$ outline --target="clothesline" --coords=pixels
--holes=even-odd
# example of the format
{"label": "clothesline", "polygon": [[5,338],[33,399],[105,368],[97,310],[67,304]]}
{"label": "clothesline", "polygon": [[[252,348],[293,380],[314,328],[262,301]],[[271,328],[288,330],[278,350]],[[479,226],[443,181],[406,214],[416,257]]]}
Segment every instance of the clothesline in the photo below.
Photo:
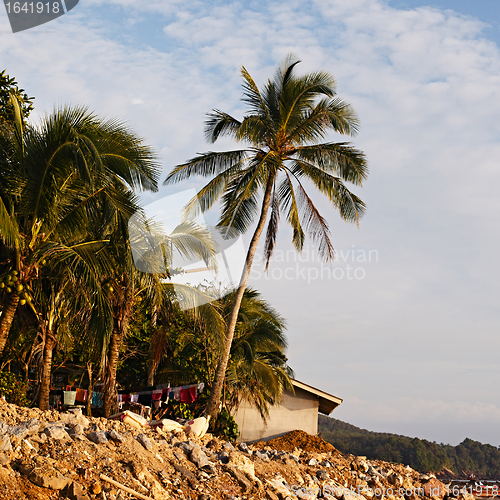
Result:
{"label": "clothesline", "polygon": [[153,401],[167,401],[171,399],[187,403],[191,403],[197,399],[198,394],[202,392],[204,388],[204,382],[196,384],[193,384],[171,388],[169,384],[162,384],[138,390],[122,390],[118,391],[118,402],[125,402],[145,404],[147,405]]}

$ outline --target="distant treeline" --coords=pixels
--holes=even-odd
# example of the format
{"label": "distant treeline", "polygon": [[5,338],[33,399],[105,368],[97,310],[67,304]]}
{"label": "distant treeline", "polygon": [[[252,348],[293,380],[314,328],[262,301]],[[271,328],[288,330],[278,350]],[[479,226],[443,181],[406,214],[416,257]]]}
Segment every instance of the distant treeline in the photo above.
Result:
{"label": "distant treeline", "polygon": [[500,479],[500,450],[494,446],[477,442],[467,438],[457,446],[446,445],[419,439],[393,434],[368,431],[338,420],[320,415],[318,429],[320,436],[343,453],[365,456],[370,459],[377,459],[405,464],[420,472],[438,472],[446,468],[461,476],[472,474],[479,478],[486,479]]}

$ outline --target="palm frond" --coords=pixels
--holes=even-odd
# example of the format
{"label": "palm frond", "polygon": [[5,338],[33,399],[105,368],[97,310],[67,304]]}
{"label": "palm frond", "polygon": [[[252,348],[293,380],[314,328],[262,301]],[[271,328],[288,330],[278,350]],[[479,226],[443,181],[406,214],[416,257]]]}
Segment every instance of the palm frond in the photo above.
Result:
{"label": "palm frond", "polygon": [[335,173],[340,176],[343,180],[361,186],[363,181],[367,178],[368,174],[367,162],[364,153],[354,148],[347,143],[326,143],[307,146],[300,146],[295,149],[294,154],[299,159],[311,163],[327,173]]}

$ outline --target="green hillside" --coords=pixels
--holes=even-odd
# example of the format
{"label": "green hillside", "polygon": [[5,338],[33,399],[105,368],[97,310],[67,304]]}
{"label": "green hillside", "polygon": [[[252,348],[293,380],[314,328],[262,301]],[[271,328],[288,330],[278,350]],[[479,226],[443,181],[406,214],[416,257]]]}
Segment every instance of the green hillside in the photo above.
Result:
{"label": "green hillside", "polygon": [[319,415],[319,421],[318,430],[321,437],[333,445],[341,452],[364,456],[373,459],[402,463],[410,466],[419,472],[440,472],[446,467],[458,475],[467,475],[472,473],[482,479],[500,479],[500,450],[494,446],[477,442],[467,438],[457,446],[446,445],[419,439],[393,434],[367,431],[336,419]]}

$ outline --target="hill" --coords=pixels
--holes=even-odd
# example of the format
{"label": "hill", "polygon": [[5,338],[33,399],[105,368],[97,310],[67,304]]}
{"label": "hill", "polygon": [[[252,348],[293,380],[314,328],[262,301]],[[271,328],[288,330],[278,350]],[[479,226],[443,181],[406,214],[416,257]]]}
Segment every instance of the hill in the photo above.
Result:
{"label": "hill", "polygon": [[[405,464],[420,472],[438,472],[448,468],[458,477],[466,477],[472,474],[479,478],[486,479],[496,479],[500,477],[500,450],[492,445],[480,443],[467,438],[457,446],[447,445],[389,433],[372,432],[332,418],[320,415],[318,426],[320,436],[343,453],[350,453],[354,455],[362,455],[369,458]],[[445,475],[450,476],[448,471]]]}

